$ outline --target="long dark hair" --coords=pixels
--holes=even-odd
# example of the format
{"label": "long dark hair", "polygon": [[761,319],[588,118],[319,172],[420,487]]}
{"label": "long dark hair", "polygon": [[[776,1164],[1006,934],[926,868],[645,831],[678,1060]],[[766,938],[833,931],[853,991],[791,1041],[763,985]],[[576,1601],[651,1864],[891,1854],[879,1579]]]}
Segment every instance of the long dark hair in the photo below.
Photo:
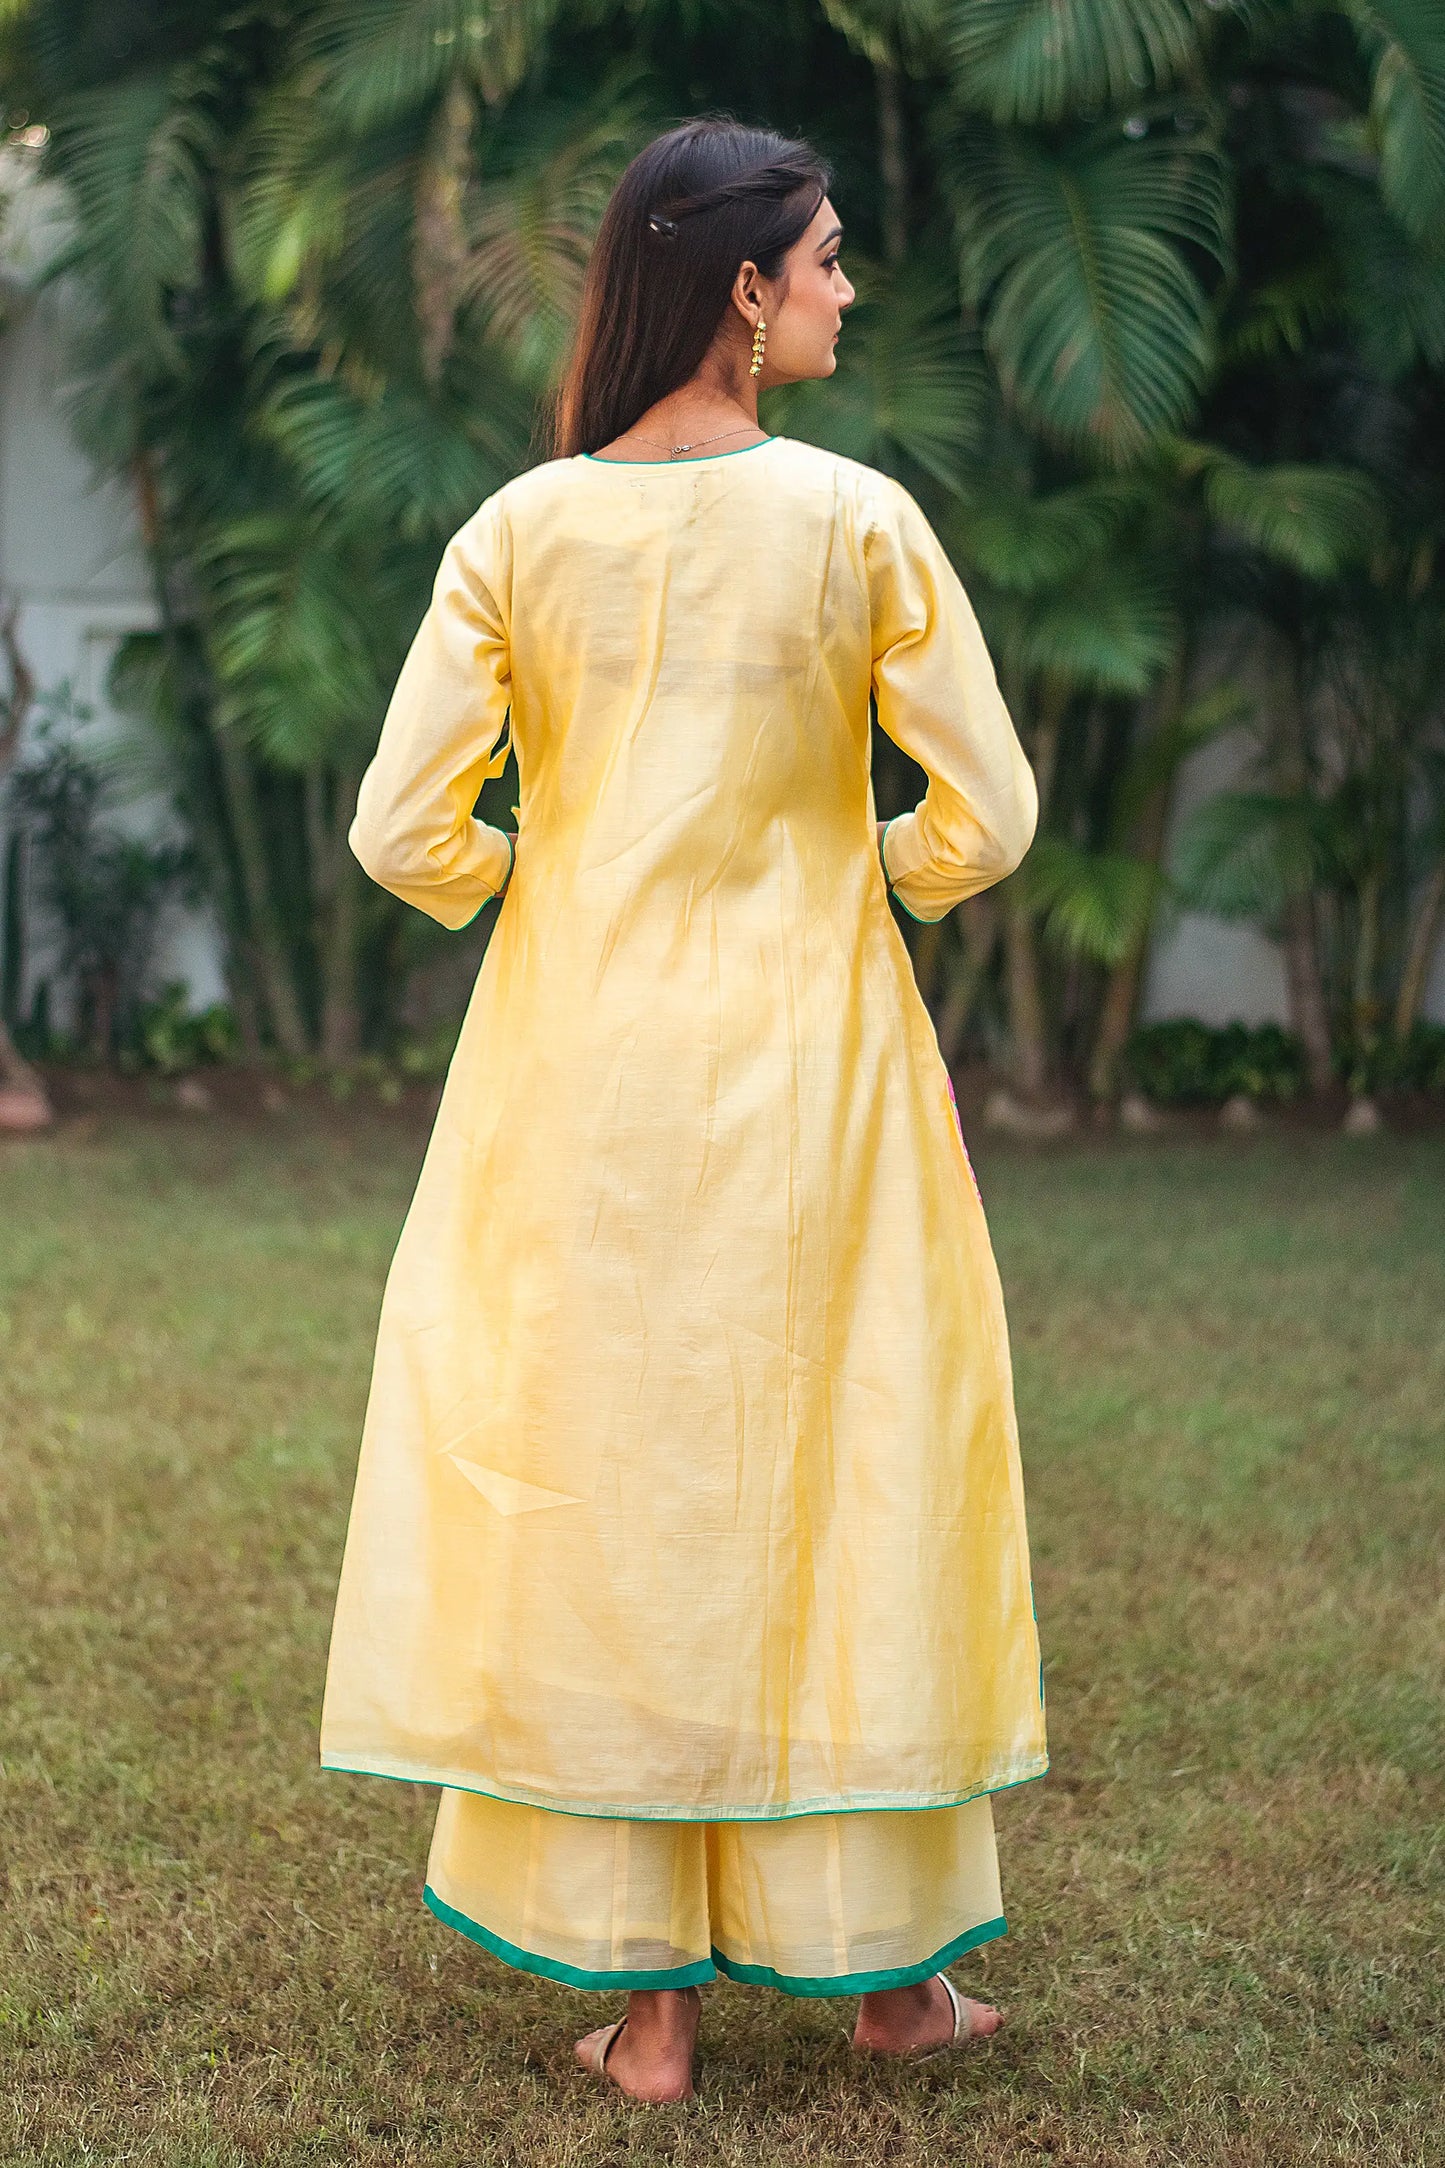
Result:
{"label": "long dark hair", "polygon": [[666,131],[637,154],[619,178],[602,218],[586,274],[574,348],[549,416],[551,447],[555,457],[597,450],[632,426],[652,404],[693,377],[716,335],[739,265],[750,257],[765,278],[777,278],[786,254],[805,233],[830,189],[831,170],[810,145],[724,117],[703,117]]}

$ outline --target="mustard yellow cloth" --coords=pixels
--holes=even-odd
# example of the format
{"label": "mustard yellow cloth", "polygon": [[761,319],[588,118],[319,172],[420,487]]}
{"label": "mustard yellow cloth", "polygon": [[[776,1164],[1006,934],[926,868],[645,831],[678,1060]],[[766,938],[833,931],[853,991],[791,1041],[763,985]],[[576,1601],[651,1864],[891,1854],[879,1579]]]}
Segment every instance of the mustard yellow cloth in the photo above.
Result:
{"label": "mustard yellow cloth", "polygon": [[[451,541],[360,791],[350,844],[374,880],[454,928],[507,883],[385,1287],[326,1683],[322,1760],[581,1814],[712,1821],[957,1803],[1040,1774],[1046,1764],[1041,1678],[1004,1314],[992,1252],[933,1029],[887,900],[870,777],[869,707],[930,777],[923,801],[888,828],[886,866],[907,909],[934,918],[1020,861],[1036,823],[1035,788],[958,576],[911,494],[864,464],[778,437],[741,451],[657,464],[562,458],[525,472],[492,495]],[[509,710],[521,784],[517,852],[473,813],[481,780],[495,769]]]}
{"label": "mustard yellow cloth", "polygon": [[991,1804],[987,1796],[926,1812],[862,1812],[797,1816],[771,1821],[693,1822],[609,1819],[560,1813],[452,1789],[442,1792],[427,1871],[426,1901],[438,1917],[512,1965],[584,1989],[679,1988],[725,1976],[807,1997],[868,1992],[921,1980],[1006,1931]]}

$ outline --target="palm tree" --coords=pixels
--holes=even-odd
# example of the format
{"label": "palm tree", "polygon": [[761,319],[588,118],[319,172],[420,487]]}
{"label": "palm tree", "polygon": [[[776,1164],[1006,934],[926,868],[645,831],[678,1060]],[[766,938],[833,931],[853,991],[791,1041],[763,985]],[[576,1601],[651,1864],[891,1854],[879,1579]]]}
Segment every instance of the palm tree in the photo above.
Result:
{"label": "palm tree", "polygon": [[[162,636],[128,667],[174,744],[224,904],[236,1002],[278,1048],[347,1060],[362,1029],[385,1032],[395,988],[360,1015],[369,970],[398,955],[400,906],[360,885],[344,844],[348,806],[443,539],[487,491],[538,454],[533,418],[560,365],[590,239],[615,174],[643,136],[701,102],[801,127],[836,161],[859,299],[833,382],[770,395],[766,422],[891,470],[921,497],[976,595],[1043,787],[1043,831],[1023,873],[943,926],[905,928],[950,1053],[1002,1010],[1014,1075],[1035,1094],[1082,1070],[1101,1099],[1114,1091],[1156,912],[1174,894],[1162,863],[1176,774],[1192,746],[1241,717],[1238,690],[1209,676],[1211,629],[1227,607],[1271,627],[1300,696],[1263,702],[1252,717],[1265,764],[1255,799],[1312,795],[1286,757],[1316,730],[1307,632],[1318,604],[1358,577],[1361,537],[1403,518],[1358,430],[1342,445],[1343,388],[1362,412],[1445,368],[1445,61],[1435,0],[1283,0],[1263,11],[1193,0],[820,0],[816,10],[669,0],[575,8],[549,0],[250,0],[164,11],[119,64],[68,0],[34,0],[5,20],[6,61],[53,124],[50,167],[69,184],[76,226],[69,262],[92,296],[96,325],[83,418],[102,457],[134,482],[161,600]],[[1280,816],[1273,845],[1295,1012],[1319,1082],[1330,1060],[1332,958],[1315,889],[1334,860]],[[1417,910],[1401,987],[1421,985],[1438,916],[1427,822],[1389,846],[1412,854]],[[880,797],[913,788],[907,762],[877,745]],[[1213,816],[1221,832],[1264,819],[1233,800]]]}

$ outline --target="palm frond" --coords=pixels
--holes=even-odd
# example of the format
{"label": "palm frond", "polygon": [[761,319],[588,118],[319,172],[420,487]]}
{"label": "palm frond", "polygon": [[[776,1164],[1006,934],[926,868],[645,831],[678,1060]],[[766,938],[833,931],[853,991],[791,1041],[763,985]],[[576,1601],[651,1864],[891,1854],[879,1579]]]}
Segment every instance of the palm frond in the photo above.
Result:
{"label": "palm frond", "polygon": [[940,33],[948,15],[950,0],[822,0],[822,14],[873,65],[910,65],[924,68],[940,43]]}
{"label": "palm frond", "polygon": [[1168,596],[1148,566],[1122,559],[1114,551],[1102,551],[1050,591],[1028,595],[979,593],[976,597],[985,627],[1015,669],[1027,675],[1045,678],[1076,691],[1137,698],[1148,691],[1170,659],[1178,630]]}
{"label": "palm frond", "polygon": [[1118,851],[1089,851],[1059,836],[1045,835],[1036,840],[1025,865],[1027,893],[1040,914],[1045,939],[1066,953],[1106,966],[1113,966],[1139,950],[1147,936],[1162,883],[1157,866]]}
{"label": "palm frond", "polygon": [[216,709],[221,725],[238,731],[283,766],[303,767],[334,754],[339,744],[373,742],[386,690],[375,650],[366,583],[342,550],[330,545],[316,522],[284,511],[229,523],[207,536],[196,554],[205,589],[203,615],[211,658],[222,692]]}
{"label": "palm frond", "polygon": [[257,413],[257,426],[282,454],[296,478],[305,502],[343,528],[361,533],[394,530],[403,536],[446,535],[525,462],[530,420],[529,402],[497,365],[493,390],[461,411],[444,401],[395,385],[366,400],[335,379],[298,375],[276,385]]}
{"label": "palm frond", "polygon": [[1390,212],[1370,177],[1321,167],[1301,176],[1301,190],[1326,225],[1330,247],[1321,267],[1330,289],[1329,318],[1350,323],[1366,364],[1389,382],[1400,380],[1421,360],[1433,368],[1445,367],[1445,214],[1425,232],[1413,232]]}
{"label": "palm frond", "polygon": [[962,321],[952,269],[923,257],[894,274],[855,261],[852,271],[859,298],[846,314],[835,375],[826,380],[779,387],[767,394],[767,426],[894,473],[910,464],[951,490],[962,488],[992,397],[989,373],[977,345]]}
{"label": "palm frond", "polygon": [[1054,0],[944,0],[942,38],[957,98],[1001,123],[1054,121],[1081,110],[1116,108],[1178,79],[1199,62],[1204,33],[1215,15],[1207,0],[1070,0],[1066,7]]}
{"label": "palm frond", "polygon": [[1381,189],[1387,205],[1408,231],[1423,239],[1436,232],[1445,216],[1445,18],[1437,0],[1346,0],[1372,67],[1371,125],[1379,154]]}
{"label": "palm frond", "polygon": [[1100,478],[1038,496],[1004,492],[976,492],[958,500],[943,524],[948,545],[998,589],[1025,595],[1058,585],[1104,550],[1141,506],[1140,492],[1125,478]]}
{"label": "palm frond", "polygon": [[1275,918],[1289,896],[1309,888],[1321,857],[1314,806],[1303,797],[1267,792],[1233,791],[1219,794],[1198,807],[1186,822],[1175,854],[1174,877],[1184,903],[1193,908],[1225,919]]}
{"label": "palm frond", "polygon": [[1209,375],[1215,351],[1212,313],[1189,253],[1228,261],[1229,201],[1225,169],[1212,149],[1140,142],[1092,142],[1054,150],[1022,137],[986,132],[952,137],[943,152],[945,174],[957,219],[965,293],[982,311],[985,342],[1007,394],[1030,424],[1057,440],[1122,462],[1189,414]]}
{"label": "palm frond", "polygon": [[1188,447],[1184,463],[1200,472],[1206,509],[1222,530],[1275,562],[1311,579],[1329,579],[1368,555],[1380,531],[1381,509],[1376,489],[1368,476],[1349,469],[1299,463],[1256,466],[1211,446]]}
{"label": "palm frond", "polygon": [[566,350],[577,311],[586,264],[605,205],[620,172],[646,136],[639,70],[632,64],[614,71],[579,105],[521,99],[489,133],[486,158],[466,214],[467,256],[461,283],[485,335],[508,349],[520,378],[541,388],[551,379]]}
{"label": "palm frond", "polygon": [[221,153],[219,124],[185,70],[173,75],[137,75],[70,98],[57,110],[52,123],[52,164],[68,184],[76,214],[75,232],[57,268],[81,267],[105,295],[109,310],[131,338],[163,360],[177,353],[169,314],[173,297],[196,286],[201,270],[211,178]]}
{"label": "palm frond", "polygon": [[331,0],[301,35],[301,59],[318,63],[318,96],[333,119],[359,137],[423,108],[455,73],[475,83],[489,104],[498,103],[515,89],[541,52],[561,0]]}
{"label": "palm frond", "polygon": [[226,200],[231,260],[239,288],[247,298],[277,305],[293,294],[304,273],[335,256],[345,237],[348,204],[347,173],[323,127],[312,85],[303,79],[286,81],[257,105],[247,130],[239,174]]}

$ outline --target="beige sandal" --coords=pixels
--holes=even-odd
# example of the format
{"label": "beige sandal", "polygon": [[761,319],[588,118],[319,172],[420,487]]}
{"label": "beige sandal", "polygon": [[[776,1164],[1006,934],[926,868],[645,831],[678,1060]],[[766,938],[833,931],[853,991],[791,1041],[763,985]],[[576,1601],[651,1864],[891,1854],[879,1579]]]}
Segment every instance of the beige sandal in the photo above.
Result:
{"label": "beige sandal", "polygon": [[584,2038],[576,2044],[576,2052],[582,2067],[613,2084],[617,2082],[606,2069],[607,2058],[616,2040],[623,2030],[627,2021],[624,2017]]}
{"label": "beige sandal", "polygon": [[937,1976],[942,1982],[953,2006],[954,2024],[951,2038],[933,2047],[917,2051],[919,2059],[946,2052],[974,2038],[990,2037],[1003,2024],[1002,2014],[998,2012],[999,2024],[986,2033],[980,2031],[974,2026],[973,2012],[989,2007],[960,1994],[949,1976],[944,1972]]}
{"label": "beige sandal", "polygon": [[[574,2051],[582,2067],[613,2086],[626,2097],[646,2105],[673,2104],[669,2100],[649,2102],[646,2095],[635,2094],[607,2069],[608,2058],[627,2021],[626,2015],[609,2025],[599,2028],[576,2043]],[[696,2098],[695,2088],[690,2078],[688,2092],[675,2097],[678,2101]]]}
{"label": "beige sandal", "polygon": [[952,2007],[954,2020],[952,2034],[943,2041],[930,2046],[905,2050],[855,2049],[854,2052],[895,2060],[920,2060],[950,2052],[973,2039],[990,2037],[1004,2022],[999,2012],[999,2024],[985,2032],[975,2026],[973,2013],[990,2007],[961,1995],[948,1975],[942,1972],[933,1976],[942,1982]]}

